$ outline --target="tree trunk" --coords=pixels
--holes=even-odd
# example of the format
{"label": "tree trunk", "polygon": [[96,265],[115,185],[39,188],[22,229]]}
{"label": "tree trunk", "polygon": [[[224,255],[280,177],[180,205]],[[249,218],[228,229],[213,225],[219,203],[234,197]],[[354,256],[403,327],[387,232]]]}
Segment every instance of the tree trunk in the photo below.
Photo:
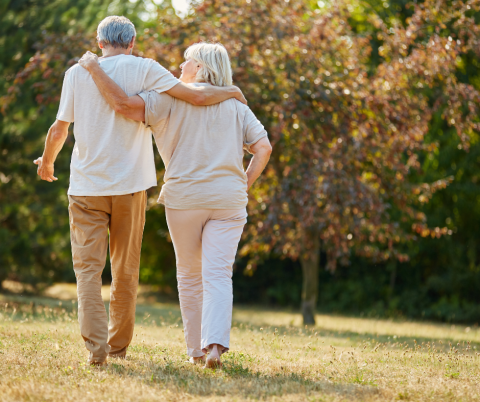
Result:
{"label": "tree trunk", "polygon": [[8,277],[6,273],[0,273],[0,293],[2,293],[4,289],[3,288],[3,281],[7,279],[7,277]]}
{"label": "tree trunk", "polygon": [[315,325],[315,313],[318,294],[318,284],[319,280],[318,275],[319,269],[320,247],[320,240],[317,231],[309,232],[308,233],[309,238],[304,240],[306,240],[305,244],[309,246],[300,259],[303,275],[302,300],[302,312],[304,325]]}
{"label": "tree trunk", "polygon": [[396,270],[397,266],[396,261],[391,261],[388,265],[388,267],[390,271],[390,298],[392,298],[394,293],[395,285],[396,281],[397,269]]}

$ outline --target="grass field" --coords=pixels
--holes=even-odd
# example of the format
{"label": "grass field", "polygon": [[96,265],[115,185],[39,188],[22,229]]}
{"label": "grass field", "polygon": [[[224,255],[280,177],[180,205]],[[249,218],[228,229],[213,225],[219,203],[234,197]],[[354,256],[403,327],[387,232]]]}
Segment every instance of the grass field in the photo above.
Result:
{"label": "grass field", "polygon": [[257,400],[280,401],[480,401],[480,328],[472,327],[317,315],[317,327],[303,328],[299,314],[291,312],[241,308],[235,308],[230,352],[225,356],[223,370],[205,370],[187,363],[179,308],[176,304],[144,303],[138,304],[135,336],[126,360],[111,360],[105,368],[94,368],[86,365],[87,354],[78,330],[75,301],[0,295],[0,398],[1,402],[20,401],[238,401]]}

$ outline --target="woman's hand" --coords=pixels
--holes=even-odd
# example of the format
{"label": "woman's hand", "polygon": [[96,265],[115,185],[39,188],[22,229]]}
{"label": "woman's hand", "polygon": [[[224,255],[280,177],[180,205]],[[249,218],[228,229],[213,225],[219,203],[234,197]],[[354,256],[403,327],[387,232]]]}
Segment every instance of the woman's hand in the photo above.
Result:
{"label": "woman's hand", "polygon": [[90,71],[91,68],[99,65],[98,59],[97,55],[89,51],[87,51],[78,62],[79,66],[80,65],[88,71]]}
{"label": "woman's hand", "polygon": [[253,158],[251,159],[248,167],[246,172],[247,178],[247,193],[253,184],[263,171],[267,164],[269,160],[270,156],[272,152],[272,147],[267,137],[263,137],[258,141],[250,146],[249,152],[253,154]]}

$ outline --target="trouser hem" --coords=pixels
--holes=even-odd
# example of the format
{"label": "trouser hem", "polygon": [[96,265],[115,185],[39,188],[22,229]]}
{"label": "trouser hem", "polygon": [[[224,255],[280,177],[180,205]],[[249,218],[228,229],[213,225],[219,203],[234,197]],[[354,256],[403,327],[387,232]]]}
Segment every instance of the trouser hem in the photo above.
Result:
{"label": "trouser hem", "polygon": [[209,343],[201,350],[205,353],[207,353],[211,346],[215,344],[219,345],[219,346],[221,350],[220,351],[221,354],[225,353],[229,351],[229,347],[227,346],[228,347],[223,346],[221,342],[211,342]]}
{"label": "trouser hem", "polygon": [[126,352],[121,352],[123,353],[109,353],[108,356],[110,358],[125,359],[126,357]]}
{"label": "trouser hem", "polygon": [[205,354],[206,353],[201,350],[196,349],[192,349],[188,348],[187,351],[187,355],[190,357],[201,357],[205,355]]}
{"label": "trouser hem", "polygon": [[88,364],[97,365],[101,365],[106,364],[107,356],[104,356],[106,357],[102,359],[100,358],[94,358],[90,352],[90,355],[88,359]]}

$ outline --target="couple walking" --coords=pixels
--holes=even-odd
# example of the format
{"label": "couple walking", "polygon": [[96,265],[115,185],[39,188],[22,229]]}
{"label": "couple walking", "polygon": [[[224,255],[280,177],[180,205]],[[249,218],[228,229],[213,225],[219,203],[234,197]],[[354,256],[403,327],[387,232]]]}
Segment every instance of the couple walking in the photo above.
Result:
{"label": "couple walking", "polygon": [[[165,206],[167,221],[176,256],[178,288],[188,354],[192,363],[203,362],[208,367],[221,366],[221,354],[228,350],[232,315],[232,266],[246,219],[247,191],[266,166],[271,150],[266,131],[247,106],[241,91],[232,85],[232,73],[228,53],[221,44],[197,43],[186,49],[180,81],[153,60],[131,55],[135,40],[135,27],[126,17],[111,16],[99,23],[97,40],[104,56],[99,59],[89,51],[65,75],[57,119],[48,132],[43,156],[35,160],[41,179],[54,182],[54,162],[68,135],[68,126],[74,122],[75,145],[73,150],[68,195],[73,264],[77,282],[80,331],[89,354],[89,363],[102,366],[109,357],[124,358],[133,336],[140,256],[146,209],[146,189],[157,185],[151,131],[166,168],[164,182],[158,201]],[[112,271],[111,297],[108,320],[101,294],[101,274],[105,264],[109,242]],[[243,166],[244,148],[254,155],[245,173]]]}

